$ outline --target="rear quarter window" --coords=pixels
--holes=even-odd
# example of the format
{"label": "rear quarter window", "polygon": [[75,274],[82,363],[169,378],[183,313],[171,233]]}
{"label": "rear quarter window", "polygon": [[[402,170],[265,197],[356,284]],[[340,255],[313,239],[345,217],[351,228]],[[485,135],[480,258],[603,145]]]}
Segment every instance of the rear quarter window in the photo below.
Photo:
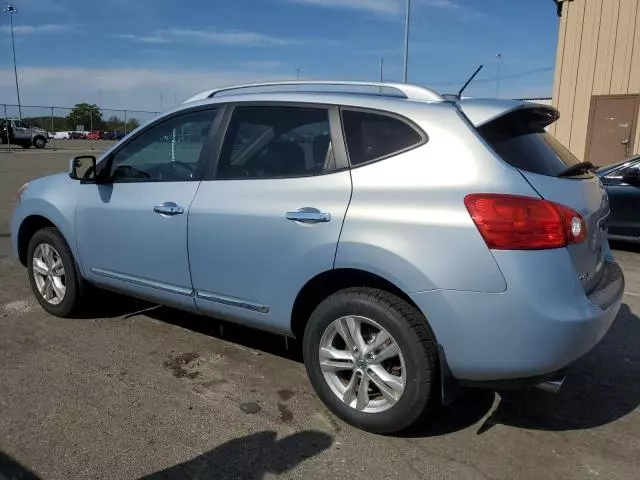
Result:
{"label": "rear quarter window", "polygon": [[423,136],[406,122],[392,116],[361,111],[342,109],[342,116],[343,126],[350,162],[353,167],[365,163],[381,159],[407,150],[423,143]]}
{"label": "rear quarter window", "polygon": [[483,138],[502,159],[512,166],[521,170],[533,173],[550,176],[557,176],[569,167],[580,162],[573,154],[549,133],[544,129],[548,122],[548,116],[544,112],[532,108],[516,110],[479,127],[478,131]]}

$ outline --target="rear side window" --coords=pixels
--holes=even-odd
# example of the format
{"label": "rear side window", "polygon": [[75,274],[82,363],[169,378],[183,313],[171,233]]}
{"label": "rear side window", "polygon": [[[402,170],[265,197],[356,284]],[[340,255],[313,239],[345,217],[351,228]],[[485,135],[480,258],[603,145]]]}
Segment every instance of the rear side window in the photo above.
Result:
{"label": "rear side window", "polygon": [[230,122],[217,169],[216,179],[255,179],[296,177],[316,175],[333,171],[335,167],[330,131],[329,114],[328,108],[276,106],[241,106],[235,108]]}
{"label": "rear side window", "polygon": [[574,155],[550,134],[544,128],[549,122],[549,114],[546,110],[524,109],[509,113],[478,128],[478,132],[500,157],[512,166],[521,170],[542,175],[557,176],[569,167],[580,162]]}
{"label": "rear side window", "polygon": [[418,145],[422,142],[422,135],[409,125],[403,121],[387,115],[351,110],[342,110],[343,125],[350,162],[353,167],[363,163],[381,159],[390,155],[404,151]]}

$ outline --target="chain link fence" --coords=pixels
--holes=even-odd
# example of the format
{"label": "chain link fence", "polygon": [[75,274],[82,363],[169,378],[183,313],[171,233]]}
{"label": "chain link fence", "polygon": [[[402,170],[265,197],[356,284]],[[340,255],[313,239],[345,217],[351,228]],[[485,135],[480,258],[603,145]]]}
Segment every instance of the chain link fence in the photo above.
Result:
{"label": "chain link fence", "polygon": [[23,137],[28,136],[30,130],[34,127],[46,131],[47,141],[45,148],[56,150],[76,149],[81,150],[92,149],[103,149],[109,146],[107,142],[119,140],[136,127],[149,121],[156,117],[160,112],[137,110],[100,108],[87,115],[78,115],[77,107],[39,106],[4,104],[0,104],[0,142],[0,149],[22,149],[27,144],[19,139],[14,131],[12,141],[8,143],[7,138],[6,126],[10,120],[14,120],[13,125],[17,125],[28,130],[22,132]]}

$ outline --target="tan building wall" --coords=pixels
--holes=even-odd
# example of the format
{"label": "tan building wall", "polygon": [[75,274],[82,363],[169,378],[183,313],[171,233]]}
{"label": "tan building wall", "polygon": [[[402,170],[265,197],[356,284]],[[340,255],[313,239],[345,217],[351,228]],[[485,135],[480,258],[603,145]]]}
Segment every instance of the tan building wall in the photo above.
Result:
{"label": "tan building wall", "polygon": [[[551,128],[551,132],[580,159],[585,159],[588,144],[590,115],[592,110],[592,97],[599,95],[640,95],[640,0],[557,0],[562,6],[558,42],[553,94],[553,105],[560,110],[560,119]],[[640,152],[640,123],[637,112],[632,132],[634,152]]]}

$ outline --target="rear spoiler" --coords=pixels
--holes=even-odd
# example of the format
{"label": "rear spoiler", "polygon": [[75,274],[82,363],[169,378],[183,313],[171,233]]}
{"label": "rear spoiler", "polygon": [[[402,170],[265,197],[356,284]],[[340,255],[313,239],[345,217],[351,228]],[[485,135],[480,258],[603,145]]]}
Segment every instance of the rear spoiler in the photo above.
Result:
{"label": "rear spoiler", "polygon": [[536,117],[536,122],[545,127],[556,121],[559,117],[559,112],[553,107],[546,105],[531,102],[512,100],[463,98],[457,101],[456,105],[472,124],[477,128],[494,120],[517,110],[525,110],[531,115]]}

